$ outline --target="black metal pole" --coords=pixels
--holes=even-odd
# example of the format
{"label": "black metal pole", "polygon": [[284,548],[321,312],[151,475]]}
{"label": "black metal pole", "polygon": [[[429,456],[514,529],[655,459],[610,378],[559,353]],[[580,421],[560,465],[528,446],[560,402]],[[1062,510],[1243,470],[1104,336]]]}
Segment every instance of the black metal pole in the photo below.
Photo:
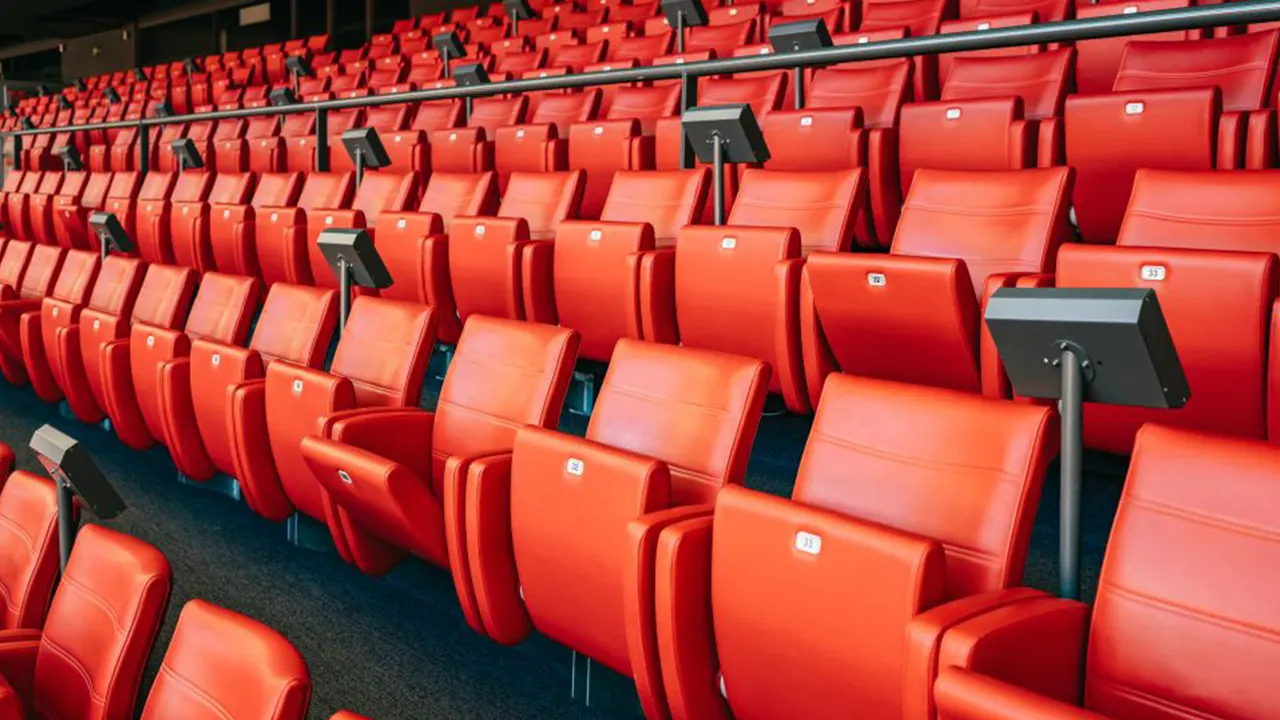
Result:
{"label": "black metal pole", "polygon": [[291,71],[292,79],[293,90],[295,95],[295,99],[300,99],[300,77],[298,73]]}
{"label": "black metal pole", "polygon": [[[681,88],[681,115],[697,105],[698,93],[696,76],[685,73],[680,76]],[[682,124],[681,131],[679,166],[683,169],[691,169],[695,167],[696,159],[692,146]]]}
{"label": "black metal pole", "polygon": [[12,141],[12,151],[14,155],[14,169],[20,171],[25,169],[22,156],[23,156],[22,148],[23,144],[21,135],[14,135]]}
{"label": "black metal pole", "polygon": [[450,71],[450,54],[447,47],[440,49],[439,53],[443,64],[443,77],[447,79],[451,76]]}
{"label": "black metal pole", "polygon": [[1059,567],[1060,594],[1063,598],[1079,600],[1080,596],[1081,574],[1080,560],[1081,546],[1081,502],[1083,478],[1083,401],[1085,380],[1080,358],[1068,347],[1062,346],[1059,360],[1061,375],[1061,396],[1059,408],[1061,420],[1060,481],[1060,534]]}
{"label": "black metal pole", "polygon": [[328,147],[329,141],[327,109],[317,109],[316,114],[315,130],[316,134],[316,148],[315,167],[317,172],[328,172],[330,168]]}
{"label": "black metal pole", "polygon": [[719,136],[714,136],[713,149],[713,180],[714,206],[714,224],[722,227],[725,223],[725,208],[726,204],[725,191],[725,163],[723,155],[723,142]]}
{"label": "black metal pole", "polygon": [[685,51],[684,20],[684,13],[681,11],[677,12],[675,33],[676,32],[677,53],[682,55]]}
{"label": "black metal pole", "polygon": [[362,183],[365,169],[365,164],[363,152],[361,149],[357,148],[355,152],[354,162],[355,170],[355,183],[357,190]]}
{"label": "black metal pole", "polygon": [[519,18],[513,15],[511,18],[511,32],[509,36],[513,38],[518,37],[518,28]]}
{"label": "black metal pole", "polygon": [[794,103],[795,109],[803,109],[805,104],[805,73],[806,69],[802,67],[798,67],[793,70],[794,80]]}
{"label": "black metal pole", "polygon": [[139,161],[138,170],[140,174],[144,176],[149,172],[150,166],[150,128],[147,124],[142,124],[139,129],[137,142],[139,153]]}
{"label": "black metal pole", "polygon": [[464,104],[463,125],[466,126],[469,122],[472,112],[472,98],[467,96],[464,100]]}
{"label": "black metal pole", "polygon": [[58,518],[60,563],[61,571],[65,574],[78,528],[75,510],[74,494],[68,483],[60,478],[56,481],[58,494]]}
{"label": "black metal pole", "polygon": [[345,258],[339,257],[338,264],[340,289],[339,300],[340,304],[339,321],[339,334],[340,338],[344,334],[347,320],[350,310],[351,280],[350,273],[350,269]]}

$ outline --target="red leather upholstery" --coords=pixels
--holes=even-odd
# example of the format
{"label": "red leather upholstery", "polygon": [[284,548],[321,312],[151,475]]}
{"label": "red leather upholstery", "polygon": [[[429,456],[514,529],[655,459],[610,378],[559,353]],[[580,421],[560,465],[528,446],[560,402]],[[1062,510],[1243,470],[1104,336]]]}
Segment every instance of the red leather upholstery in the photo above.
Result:
{"label": "red leather upholstery", "polygon": [[[36,395],[46,402],[58,402],[63,396],[55,365],[51,360],[58,354],[54,329],[73,322],[88,298],[98,273],[98,254],[82,250],[62,251],[61,265],[51,291],[37,304],[0,302],[0,332],[7,336],[15,331],[20,342],[20,355],[28,378]],[[45,330],[46,317],[51,329]],[[9,325],[15,318],[17,326]],[[16,312],[10,312],[7,307],[12,307]]]}
{"label": "red leather upholstery", "polygon": [[[52,230],[52,199],[62,193],[64,178],[71,179],[69,173],[61,172],[45,173],[34,193],[28,197],[27,224],[31,233],[30,238],[33,242],[51,244],[57,242]],[[83,173],[78,174],[83,179]]]}
{"label": "red leather upholstery", "polygon": [[1134,186],[1117,241],[1121,246],[1274,252],[1280,251],[1277,233],[1280,228],[1280,198],[1274,194],[1280,187],[1280,174],[1247,172],[1200,172],[1139,169],[1135,175]]}
{"label": "red leather upholstery", "polygon": [[256,239],[258,210],[271,207],[288,207],[297,202],[302,185],[302,176],[297,173],[263,173],[257,176],[257,182],[251,200],[237,204],[211,201],[209,209],[209,235],[214,265],[219,271],[230,274],[260,276]]}
{"label": "red leather upholstery", "polygon": [[269,285],[278,282],[310,285],[313,281],[310,261],[308,217],[310,209],[345,209],[350,207],[354,186],[354,177],[350,174],[312,172],[307,174],[296,201],[288,205],[259,207],[256,211],[255,236],[257,261],[262,279]]}
{"label": "red leather upholstery", "polygon": [[[123,442],[136,449],[146,449],[155,441],[148,431],[140,410],[131,365],[132,335],[150,330],[175,330],[186,321],[199,278],[193,270],[162,265],[149,265],[131,315],[126,323],[124,317],[105,315],[88,309],[82,314],[81,353],[86,359],[85,368],[88,381],[98,404],[112,420],[112,425]],[[91,369],[87,360],[92,352],[96,367]],[[144,346],[148,343],[145,334],[138,338]],[[90,323],[89,330],[83,327],[86,321]]]}
{"label": "red leather upholstery", "polygon": [[97,238],[88,229],[88,216],[92,211],[102,208],[114,176],[108,172],[90,172],[79,199],[69,196],[59,196],[55,198],[53,219],[54,231],[59,245],[70,248],[94,248],[97,244]]}
{"label": "red leather upholstery", "polygon": [[[1131,41],[1131,37],[1115,37],[1077,42],[1076,87],[1078,92],[1085,94],[1104,93],[1112,90],[1126,47]],[[1076,17],[1084,19],[1188,7],[1194,4],[1191,0],[1131,0],[1124,2],[1111,2],[1094,5],[1088,4],[1078,4]],[[1141,42],[1190,40],[1202,37],[1202,31],[1194,30],[1147,34],[1141,37]]]}
{"label": "red leather upholstery", "polygon": [[571,124],[593,120],[598,109],[600,94],[595,88],[579,93],[547,93],[531,112],[528,124],[498,128],[494,134],[495,167],[499,176],[500,188],[504,190],[511,172],[543,172],[565,170],[568,165],[568,132]]}
{"label": "red leather upholstery", "polygon": [[478,98],[473,101],[472,112],[465,128],[433,131],[430,136],[432,170],[452,172],[478,172],[493,168],[493,147],[490,141],[499,127],[521,124],[527,111],[528,99],[521,95],[513,98]]}
{"label": "red leather upholstery", "polygon": [[[306,252],[309,259],[309,271],[307,275],[315,286],[337,288],[340,283],[320,251],[317,243],[320,233],[329,228],[357,228],[372,227],[384,212],[398,212],[407,210],[417,194],[417,179],[412,173],[402,174],[392,172],[370,171],[364,175],[363,181],[356,191],[349,210],[319,205],[307,211],[307,223]],[[300,283],[301,278],[294,278],[293,282]]]}
{"label": "red leather upholstery", "polygon": [[552,248],[537,244],[528,258],[536,264],[550,262],[554,273],[554,297],[532,295],[526,287],[525,312],[528,319],[543,322],[557,322],[582,334],[582,357],[607,362],[617,341],[625,337],[642,337],[641,287],[643,255],[659,247],[672,247],[681,230],[701,214],[709,186],[709,171],[704,168],[686,171],[617,171],[599,221],[562,221]]}
{"label": "red leather upholstery", "polygon": [[501,462],[508,467],[516,433],[523,426],[553,427],[557,423],[577,355],[578,339],[574,332],[542,325],[477,316],[466,323],[434,414],[417,409],[356,411],[331,417],[321,435],[302,440],[302,455],[330,499],[325,511],[341,556],[365,572],[379,574],[389,571],[407,552],[442,567],[452,568],[468,622],[481,631],[467,568],[466,509],[469,473]]}
{"label": "red leather upholstery", "polygon": [[[950,3],[945,0],[867,0],[863,4],[860,32],[905,29],[909,37],[938,34],[942,21],[952,12]],[[924,55],[913,58],[914,71],[913,75],[914,93],[918,100],[931,100],[937,97],[937,56]]]}
{"label": "red leather upholstery", "polygon": [[[0,627],[5,631],[24,629],[38,630],[44,625],[50,599],[58,574],[57,489],[51,480],[21,470],[8,474],[0,494],[0,540],[5,548],[7,560],[0,572],[0,581],[6,601],[0,611]],[[12,453],[10,449],[7,466],[0,467],[0,471],[12,470]]]}
{"label": "red leather upholstery", "polygon": [[632,645],[628,625],[653,626],[654,541],[662,527],[682,517],[702,512],[725,486],[741,484],[764,401],[768,371],[764,363],[732,355],[623,340],[617,346],[584,439],[532,427],[518,431],[510,467],[485,475],[473,471],[468,479],[468,558],[485,633],[501,643],[516,643],[534,629],[637,681],[648,717],[662,717],[653,700],[661,697],[655,644]]}
{"label": "red leather upholstery", "polygon": [[[841,708],[856,707],[874,717],[903,717],[916,682],[933,677],[937,646],[949,615],[964,619],[959,607],[1001,603],[1006,593],[995,592],[1020,580],[1044,472],[1056,449],[1055,416],[1048,408],[982,399],[948,391],[838,375],[830,379],[802,460],[791,501],[732,487],[717,497],[714,514],[673,522],[655,540],[654,625],[627,624],[633,659],[641,647],[657,645],[666,697],[673,718],[727,718],[719,689],[737,718],[829,717]],[[777,652],[785,637],[786,660]]]}
{"label": "red leather upholstery", "polygon": [[[211,174],[198,171],[179,173],[150,172],[144,181],[136,207],[137,223],[137,244],[140,257],[148,263],[174,264],[174,250],[171,237],[172,203],[202,203],[209,194],[213,178]],[[150,190],[161,184],[167,184],[169,190],[161,195],[157,188],[154,194]],[[166,174],[171,177],[160,180]]]}
{"label": "red leather upholstery", "polygon": [[442,342],[456,343],[461,330],[449,275],[448,256],[448,233],[453,220],[456,216],[485,216],[494,214],[498,208],[496,175],[491,172],[470,174],[437,172],[431,175],[416,212],[384,212],[377,219],[374,239],[383,260],[395,281],[391,287],[378,292],[383,297],[421,303],[435,308],[439,317],[439,337]]}
{"label": "red leather upholstery", "polygon": [[7,680],[39,717],[96,720],[123,720],[134,717],[136,696],[150,650],[162,620],[171,588],[171,568],[162,553],[144,542],[95,524],[80,529],[66,573],[53,599],[45,627],[34,653],[34,666],[29,687],[19,687],[18,678],[6,675]]}
{"label": "red leather upholstery", "polygon": [[[34,235],[41,242],[61,244],[65,247],[70,247],[69,242],[65,245],[58,227],[58,217],[60,213],[54,211],[62,204],[71,204],[79,201],[83,194],[91,173],[81,171],[68,171],[63,174],[62,183],[55,195],[36,195],[31,200],[32,205],[31,209]],[[0,200],[0,207],[5,204]]]}
{"label": "red leather upholstery", "polygon": [[[269,447],[260,440],[266,435],[264,368],[277,361],[310,368],[322,368],[337,319],[337,300],[334,291],[276,283],[267,294],[254,334],[247,349],[200,337],[191,341],[189,372],[191,414],[181,418],[175,415],[166,422],[166,443],[172,450],[175,462],[184,474],[196,480],[209,480],[217,471],[239,479],[248,506],[261,515],[277,521],[286,518],[293,509],[281,488]],[[187,441],[193,430],[189,421],[193,421],[199,442]],[[175,407],[184,399],[175,397],[169,400]]]}
{"label": "red leather upholstery", "polygon": [[[1091,619],[1087,605],[1049,598],[1018,604],[958,625],[945,638],[938,661],[942,667],[937,683],[938,717],[944,720],[1059,718],[1136,718],[1166,720],[1196,716],[1262,718],[1280,712],[1280,701],[1270,689],[1264,669],[1275,662],[1280,616],[1267,583],[1255,570],[1277,562],[1276,546],[1270,539],[1280,526],[1266,510],[1279,500],[1273,479],[1280,457],[1273,446],[1150,424],[1139,435],[1110,539]],[[1161,560],[1177,556],[1176,566]]]}
{"label": "red leather upholstery", "polygon": [[191,600],[183,609],[172,639],[141,715],[142,720],[166,720],[179,717],[191,720],[226,720],[230,718],[260,718],[264,720],[304,720],[309,705],[311,681],[305,661],[295,648],[277,632],[249,618],[200,600]]}
{"label": "red leather upholstery", "polygon": [[183,193],[181,186],[175,192],[169,209],[170,243],[175,264],[193,268],[203,273],[214,271],[217,267],[211,236],[211,210],[214,205],[243,205],[248,204],[255,179],[251,174],[223,172],[215,176],[206,198],[193,198]]}
{"label": "red leather upholstery", "polygon": [[6,216],[5,229],[7,237],[30,241],[32,234],[28,212],[27,212],[30,196],[34,194],[42,179],[44,174],[38,171],[31,171],[23,175],[19,182],[18,190],[6,193]]}
{"label": "red leather upholstery", "polygon": [[496,217],[455,217],[449,235],[449,265],[458,312],[462,320],[475,313],[514,319],[525,319],[524,298],[529,291],[546,298],[551,279],[549,270],[537,276],[529,275],[529,283],[542,283],[526,291],[525,273],[532,265],[525,262],[527,253],[535,252],[531,247],[553,240],[560,221],[576,217],[583,190],[583,171],[540,173],[512,173]]}
{"label": "red leather upholstery", "polygon": [[142,282],[145,267],[139,260],[110,255],[102,263],[86,308],[82,312],[47,299],[43,305],[41,322],[50,370],[62,391],[73,414],[83,422],[95,423],[104,418],[99,356],[99,346],[111,339],[123,336],[127,323],[121,319],[131,316]]}
{"label": "red leather upholstery", "polygon": [[1004,396],[1009,393],[995,349],[980,322],[986,299],[997,287],[1018,285],[1052,269],[1058,246],[1068,237],[1067,210],[1073,176],[1069,168],[976,173],[939,170],[920,170],[900,220],[890,256],[819,253],[812,255],[806,268],[800,313],[808,389],[815,402],[828,372],[837,367],[847,373]]}
{"label": "red leather upholstery", "polygon": [[273,362],[266,366],[263,393],[266,432],[274,462],[274,472],[253,472],[257,467],[242,468],[251,472],[237,476],[242,484],[255,487],[253,492],[263,497],[278,497],[283,491],[282,505],[322,521],[326,519],[327,494],[305,463],[300,447],[303,438],[316,433],[322,419],[338,412],[364,408],[401,408],[415,406],[420,396],[424,372],[436,338],[436,316],[432,309],[409,303],[363,296],[356,298],[328,372],[285,362]]}

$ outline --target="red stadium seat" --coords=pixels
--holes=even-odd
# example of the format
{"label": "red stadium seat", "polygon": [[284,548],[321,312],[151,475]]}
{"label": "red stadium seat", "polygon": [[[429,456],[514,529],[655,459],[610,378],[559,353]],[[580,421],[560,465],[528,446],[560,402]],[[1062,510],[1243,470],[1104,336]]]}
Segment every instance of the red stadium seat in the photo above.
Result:
{"label": "red stadium seat", "polygon": [[417,180],[414,175],[380,171],[370,171],[365,173],[362,184],[356,190],[349,209],[333,209],[322,206],[315,207],[307,211],[308,237],[304,238],[309,259],[309,273],[310,283],[320,287],[338,288],[338,280],[317,244],[320,233],[329,228],[355,228],[374,227],[383,212],[403,212],[409,208],[417,195]]}
{"label": "red stadium seat", "polygon": [[63,189],[69,183],[79,183],[82,187],[85,176],[83,172],[46,172],[34,192],[28,196],[26,224],[30,234],[29,239],[34,242],[46,244],[55,244],[57,239],[53,229],[53,212],[54,198],[60,194],[79,195],[74,186]]}
{"label": "red stadium seat", "polygon": [[[904,29],[910,38],[937,34],[941,28],[941,23],[952,12],[950,3],[945,0],[865,0],[862,9],[862,21],[859,27],[859,33]],[[934,100],[938,94],[937,55],[920,55],[912,58],[914,95],[918,101]]]}
{"label": "red stadium seat", "polygon": [[[618,171],[599,220],[561,221],[554,243],[533,243],[524,259],[531,269],[523,279],[525,318],[538,322],[557,323],[580,332],[583,358],[608,362],[617,341],[625,337],[642,338],[641,285],[641,258],[658,247],[672,247],[683,228],[701,215],[710,182],[707,168],[687,171]],[[554,273],[554,292],[549,278]]]}
{"label": "red stadium seat", "polygon": [[[41,321],[47,357],[52,375],[62,391],[71,412],[84,423],[95,423],[105,418],[100,370],[99,347],[115,337],[124,337],[143,281],[145,267],[139,260],[112,255],[102,262],[86,307],[82,311],[59,300],[47,298],[43,304]],[[152,291],[163,290],[157,284]]]}
{"label": "red stadium seat", "polygon": [[[51,360],[57,352],[53,328],[61,327],[73,321],[88,300],[98,273],[98,254],[85,250],[72,250],[62,252],[61,265],[51,291],[34,307],[26,308],[20,300],[13,309],[21,309],[16,330],[20,343],[21,357],[28,378],[36,395],[45,402],[58,402],[64,397]],[[7,334],[16,328],[4,324],[13,318],[6,309],[0,309],[0,332]],[[0,308],[5,308],[9,303],[0,302]],[[45,329],[46,322],[50,324],[50,329]]]}
{"label": "red stadium seat", "polygon": [[[172,176],[164,173],[154,173],[156,177],[145,183],[140,173],[133,171],[113,173],[113,175],[101,210],[114,214],[127,234],[134,239],[138,237],[136,218],[137,203],[141,201],[162,199],[170,192]],[[101,248],[96,233],[88,232],[87,237],[90,247],[96,250]]]}
{"label": "red stadium seat", "polygon": [[815,402],[828,373],[835,369],[851,374],[1005,396],[1009,392],[995,348],[980,321],[986,300],[996,288],[1045,284],[1059,245],[1069,237],[1067,216],[1073,174],[1068,168],[979,173],[938,170],[919,170],[888,256],[823,253],[811,254],[802,283],[800,321],[808,389]]}
{"label": "red stadium seat", "polygon": [[593,88],[583,92],[547,94],[532,110],[525,124],[497,128],[494,134],[494,160],[499,179],[500,189],[504,190],[511,172],[548,172],[565,170],[568,166],[568,135],[571,124],[590,121],[595,117],[599,102],[599,92]]}
{"label": "red stadium seat", "polygon": [[216,205],[244,205],[248,203],[253,187],[254,178],[251,174],[223,172],[215,175],[206,198],[192,198],[182,192],[181,181],[175,191],[169,206],[170,244],[175,264],[193,268],[203,274],[217,269],[210,232],[211,208]]}
{"label": "red stadium seat", "polygon": [[521,124],[524,120],[528,102],[528,98],[522,95],[511,98],[478,98],[474,100],[471,114],[465,128],[435,130],[430,135],[432,171],[473,173],[493,169],[493,147],[490,141],[499,127]]}
{"label": "red stadium seat", "polygon": [[[672,718],[726,718],[732,716],[762,718],[823,717],[836,708],[856,707],[875,717],[913,717],[929,693],[938,646],[948,628],[984,611],[998,612],[1034,592],[1010,588],[1021,579],[1045,471],[1056,450],[1055,415],[1046,407],[988,400],[951,392],[846,376],[832,376],[818,411],[790,501],[738,487],[723,490],[711,508],[699,508],[657,530],[634,521],[627,529],[633,547],[653,554],[652,567],[627,565],[627,578],[639,575],[638,586],[628,585],[626,637],[645,707],[670,710]],[[778,662],[773,649],[780,637],[795,654],[790,662]],[[520,567],[526,597],[531,593],[524,567]]]}
{"label": "red stadium seat", "polygon": [[[175,260],[172,238],[172,226],[175,219],[174,205],[186,205],[203,203],[209,194],[213,179],[213,174],[197,171],[170,173],[152,171],[147,174],[136,206],[137,230],[134,237],[140,257],[148,263],[174,264]],[[160,195],[156,188],[167,183],[170,190]]]}
{"label": "red stadium seat", "polygon": [[149,652],[162,622],[171,587],[171,569],[163,554],[149,544],[98,525],[89,525],[80,529],[65,576],[54,596],[44,631],[28,631],[10,638],[3,644],[5,660],[0,678],[0,717],[19,719],[27,716],[23,708],[36,707],[44,717],[91,718],[98,720],[126,720],[135,716],[136,696]]}
{"label": "red stadium seat", "polygon": [[[1114,89],[1116,75],[1131,38],[1121,37],[1078,41],[1075,45],[1077,51],[1076,74],[1076,91],[1083,94],[1107,93]],[[1095,4],[1077,3],[1077,18],[1086,19],[1190,7],[1196,4],[1191,0],[1128,0],[1121,2],[1110,2]],[[1147,34],[1141,36],[1141,42],[1194,40],[1203,37],[1203,31],[1192,30]]]}
{"label": "red stadium seat", "polygon": [[248,495],[274,500],[275,506],[261,505],[258,511],[269,519],[281,520],[294,510],[315,520],[326,521],[327,494],[307,466],[300,447],[303,439],[316,433],[321,419],[347,411],[371,408],[403,408],[417,405],[426,368],[436,337],[435,311],[420,305],[372,297],[357,296],[328,372],[285,362],[267,364],[259,401],[252,403],[245,411],[262,414],[244,421],[246,428],[266,429],[272,462],[265,466],[246,466],[237,477]]}
{"label": "red stadium seat", "polygon": [[16,191],[6,193],[5,198],[7,210],[5,218],[6,222],[4,230],[7,237],[13,239],[30,240],[32,235],[29,219],[28,208],[30,197],[35,193],[45,174],[38,171],[28,171],[22,177]]}
{"label": "red stadium seat", "polygon": [[266,436],[263,380],[266,368],[277,360],[309,368],[322,368],[337,321],[337,297],[333,291],[276,283],[268,292],[248,349],[206,338],[192,339],[188,361],[174,363],[170,372],[175,390],[186,387],[186,393],[173,392],[166,396],[167,409],[164,418],[165,441],[180,472],[196,481],[207,481],[219,472],[238,478],[252,477],[261,481],[241,483],[247,505],[262,516],[282,521],[293,510],[279,485],[269,447],[260,439]]}
{"label": "red stadium seat", "polygon": [[[38,314],[42,304],[42,299],[50,295],[67,251],[57,246],[37,244],[32,244],[25,253],[27,260],[17,283],[0,287],[0,371],[9,382],[16,385],[24,385],[27,381],[22,348],[22,316],[27,313]],[[10,240],[4,258],[5,265],[10,262],[10,252],[20,252],[23,241]]]}
{"label": "red stadium seat", "polygon": [[284,206],[266,206],[255,209],[255,239],[257,262],[262,279],[269,285],[276,282],[288,282],[294,284],[312,284],[308,242],[310,235],[308,225],[308,211],[319,208],[334,209],[348,209],[352,200],[354,181],[352,174],[324,173],[313,172],[306,175],[301,191],[295,202]]}
{"label": "red stadium seat", "polygon": [[[645,641],[643,650],[628,641],[628,623],[653,623],[654,540],[663,527],[704,510],[726,486],[741,485],[763,407],[769,371],[762,363],[737,356],[624,340],[617,345],[584,439],[547,429],[526,427],[517,432],[511,458],[465,476],[465,523],[449,535],[453,552],[455,535],[464,538],[465,562],[453,566],[468,573],[467,582],[455,581],[471,627],[504,644],[516,644],[535,630],[646,686],[656,665],[656,647]],[[632,663],[629,645],[640,656],[654,664]],[[462,595],[466,588],[474,589],[474,601]]]}
{"label": "red stadium seat", "polygon": [[[344,413],[327,422],[321,435],[302,440],[302,454],[316,481],[325,489],[327,518],[341,556],[368,574],[385,574],[408,553],[442,567],[454,567],[456,577],[466,578],[465,555],[445,535],[463,521],[467,475],[507,466],[517,430],[523,426],[553,427],[559,418],[577,353],[577,336],[572,331],[477,316],[466,323],[435,413],[414,409]],[[430,453],[405,452],[421,442],[429,443]]]}
{"label": "red stadium seat", "polygon": [[233,204],[211,201],[209,209],[209,235],[214,265],[221,273],[260,276],[256,238],[258,211],[268,207],[289,207],[297,201],[302,185],[302,176],[298,173],[263,173],[257,176],[256,188],[247,203]]}
{"label": "red stadium seat", "polygon": [[9,596],[0,617],[0,625],[6,635],[6,645],[10,632],[24,637],[36,634],[22,631],[37,631],[44,626],[51,596],[58,578],[57,489],[50,479],[20,470],[12,472],[12,450],[7,450],[7,458],[0,466],[5,478],[0,494],[0,523],[4,528],[6,552],[11,554],[0,576]]}
{"label": "red stadium seat", "polygon": [[524,319],[522,277],[526,270],[524,261],[532,243],[545,242],[553,239],[560,221],[577,217],[583,189],[583,171],[539,173],[512,173],[496,217],[455,217],[449,235],[448,251],[450,275],[459,316],[463,323],[473,313],[513,319]]}
{"label": "red stadium seat", "polygon": [[1274,446],[1152,425],[1140,433],[1108,544],[1094,606],[1040,595],[972,618],[949,630],[936,657],[940,669],[935,688],[938,719],[943,720],[1158,718],[1205,716],[1263,718],[1280,711],[1280,700],[1270,688],[1266,668],[1275,661],[1275,637],[1280,621],[1269,578],[1256,571],[1277,561],[1274,537],[1280,526],[1269,509],[1280,499],[1273,479],[1280,466],[1280,456]]}
{"label": "red stadium seat", "polygon": [[1265,33],[1199,41],[1169,42],[1134,41],[1127,47],[1111,94],[1079,95],[1067,99],[1065,118],[1067,162],[1078,169],[1079,176],[1074,199],[1076,218],[1082,238],[1087,242],[1113,242],[1119,227],[1136,169],[1143,167],[1186,170],[1266,167],[1275,163],[1275,112],[1261,109],[1270,101],[1267,92],[1274,71],[1280,30]]}
{"label": "red stadium seat", "polygon": [[498,211],[497,178],[492,172],[469,174],[437,172],[431,175],[416,212],[382,212],[376,221],[374,239],[380,255],[395,281],[391,287],[378,291],[382,297],[419,303],[436,308],[439,318],[439,338],[443,343],[457,343],[461,329],[449,275],[448,237],[453,219],[460,216],[489,216]]}
{"label": "red stadium seat", "polygon": [[111,172],[90,172],[79,197],[62,195],[55,197],[54,202],[53,227],[58,244],[64,247],[87,249],[97,245],[96,236],[88,229],[88,216],[105,205],[106,197],[114,178]]}
{"label": "red stadium seat", "polygon": [[141,720],[164,720],[180,717],[190,720],[221,720],[252,717],[264,720],[304,720],[312,693],[310,675],[303,657],[289,642],[275,631],[251,619],[200,600],[190,600],[183,609],[156,679],[141,714]]}

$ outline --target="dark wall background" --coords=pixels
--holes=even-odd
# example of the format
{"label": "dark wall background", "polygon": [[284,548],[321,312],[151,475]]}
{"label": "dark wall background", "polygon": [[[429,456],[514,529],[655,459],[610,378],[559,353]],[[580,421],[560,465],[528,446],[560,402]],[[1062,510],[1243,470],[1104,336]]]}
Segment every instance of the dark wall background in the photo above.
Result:
{"label": "dark wall background", "polygon": [[212,16],[204,15],[177,21],[141,30],[139,40],[139,65],[152,65],[212,54],[218,52]]}
{"label": "dark wall background", "polygon": [[61,60],[61,68],[64,81],[70,81],[79,78],[136,67],[139,63],[137,57],[137,33],[130,31],[126,40],[124,36],[124,28],[65,41]]}

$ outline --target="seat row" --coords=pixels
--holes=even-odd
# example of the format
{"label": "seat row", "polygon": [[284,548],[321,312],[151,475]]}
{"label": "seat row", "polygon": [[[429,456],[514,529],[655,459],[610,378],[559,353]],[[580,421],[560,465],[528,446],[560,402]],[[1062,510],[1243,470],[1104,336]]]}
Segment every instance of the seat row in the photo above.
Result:
{"label": "seat row", "polygon": [[[149,174],[139,199],[130,198],[134,173],[116,173],[111,186],[127,185],[104,204],[137,239],[143,263],[117,256],[98,267],[94,235],[82,229],[86,207],[60,215],[69,247],[10,239],[0,256],[0,279],[10,300],[0,307],[0,368],[12,382],[29,379],[46,401],[64,396],[85,421],[97,421],[108,408],[103,395],[89,401],[105,340],[126,338],[129,314],[177,330],[201,273],[235,287],[237,321],[198,331],[240,345],[262,288],[280,284],[336,289],[336,281],[313,241],[327,227],[367,227],[395,282],[379,295],[432,308],[438,340],[454,344],[463,321],[476,314],[563,325],[581,333],[583,358],[606,363],[622,337],[708,348],[759,358],[772,368],[770,388],[793,413],[812,412],[828,373],[837,371],[1004,397],[1012,393],[980,316],[986,300],[999,287],[1155,287],[1194,392],[1188,407],[1174,411],[1092,408],[1085,438],[1090,447],[1125,454],[1139,425],[1154,418],[1258,439],[1274,435],[1270,351],[1276,293],[1274,231],[1280,180],[1276,172],[1206,172],[1140,171],[1116,248],[1072,243],[1067,209],[1074,178],[1065,167],[1032,170],[974,172],[920,170],[912,186],[889,255],[849,253],[867,187],[860,170],[812,173],[746,169],[725,227],[698,225],[709,184],[706,170],[618,172],[598,220],[576,220],[584,191],[582,172],[513,173],[500,201],[494,174],[435,173],[417,202],[412,177],[372,171],[352,198],[351,178],[341,174],[277,175]],[[69,350],[54,337],[84,303],[122,327]],[[186,279],[157,287],[172,294],[135,308],[136,282],[153,271]],[[55,301],[64,303],[63,315],[26,316]],[[1234,331],[1227,340],[1216,331],[1226,311]],[[302,342],[322,354],[328,334]],[[1202,298],[1215,292],[1214,313],[1206,313]],[[7,225],[19,228],[12,202]],[[1228,276],[1230,292],[1212,290]]]}

